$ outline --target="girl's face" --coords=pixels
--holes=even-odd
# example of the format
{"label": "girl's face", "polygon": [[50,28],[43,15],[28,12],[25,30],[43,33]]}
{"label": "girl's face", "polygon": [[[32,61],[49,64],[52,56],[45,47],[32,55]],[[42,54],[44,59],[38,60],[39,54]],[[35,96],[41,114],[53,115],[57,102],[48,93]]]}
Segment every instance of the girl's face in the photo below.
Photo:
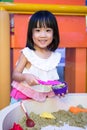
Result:
{"label": "girl's face", "polygon": [[37,26],[37,28],[34,28],[33,31],[32,36],[34,44],[34,46],[36,46],[43,49],[46,48],[47,48],[48,45],[51,44],[51,43],[53,39],[53,29],[51,28],[45,27],[41,27]]}

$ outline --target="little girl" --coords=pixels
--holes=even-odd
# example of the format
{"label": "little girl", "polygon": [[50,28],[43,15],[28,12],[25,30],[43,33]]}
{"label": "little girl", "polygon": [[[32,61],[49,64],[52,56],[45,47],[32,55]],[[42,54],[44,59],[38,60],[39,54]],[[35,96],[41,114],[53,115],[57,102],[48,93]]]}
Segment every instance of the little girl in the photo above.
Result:
{"label": "little girl", "polygon": [[[13,101],[14,98],[16,101],[20,100],[27,99],[31,98],[37,101],[43,101],[47,98],[45,97],[52,97],[55,95],[50,87],[49,91],[41,91],[41,92],[38,90],[40,82],[38,81],[43,81],[47,82],[48,81],[52,81],[59,80],[59,76],[57,72],[57,68],[58,64],[59,63],[61,58],[61,54],[56,51],[57,47],[58,49],[59,41],[59,32],[56,19],[54,15],[51,12],[47,11],[39,11],[35,13],[34,13],[30,19],[28,28],[27,37],[27,41],[26,46],[25,48],[21,50],[21,54],[16,66],[16,67],[13,72],[12,78],[13,78],[11,95]],[[37,89],[34,87],[37,86]]]}

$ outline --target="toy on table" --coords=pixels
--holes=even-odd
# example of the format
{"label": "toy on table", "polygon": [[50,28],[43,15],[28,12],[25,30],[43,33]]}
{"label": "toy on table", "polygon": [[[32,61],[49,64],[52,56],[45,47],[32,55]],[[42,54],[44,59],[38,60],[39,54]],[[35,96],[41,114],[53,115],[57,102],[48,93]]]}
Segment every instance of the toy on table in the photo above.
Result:
{"label": "toy on table", "polygon": [[53,81],[51,81],[51,80],[46,82],[44,81],[39,80],[39,83],[46,86],[47,85],[49,85],[54,92],[56,96],[57,95],[59,94],[62,95],[62,93],[66,94],[67,92],[68,87],[66,82],[61,82],[57,80]]}

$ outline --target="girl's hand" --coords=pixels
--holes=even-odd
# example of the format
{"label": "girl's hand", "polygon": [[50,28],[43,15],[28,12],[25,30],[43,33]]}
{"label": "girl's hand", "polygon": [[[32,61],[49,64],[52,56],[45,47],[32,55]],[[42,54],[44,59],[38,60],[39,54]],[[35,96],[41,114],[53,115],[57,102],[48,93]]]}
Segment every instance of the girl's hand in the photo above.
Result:
{"label": "girl's hand", "polygon": [[65,97],[66,94],[68,94],[68,88],[65,95],[63,92],[61,95],[59,93],[58,96],[59,97],[62,98],[60,97]]}
{"label": "girl's hand", "polygon": [[37,77],[32,74],[23,74],[25,81],[29,84],[27,85],[31,86],[39,84],[38,79]]}

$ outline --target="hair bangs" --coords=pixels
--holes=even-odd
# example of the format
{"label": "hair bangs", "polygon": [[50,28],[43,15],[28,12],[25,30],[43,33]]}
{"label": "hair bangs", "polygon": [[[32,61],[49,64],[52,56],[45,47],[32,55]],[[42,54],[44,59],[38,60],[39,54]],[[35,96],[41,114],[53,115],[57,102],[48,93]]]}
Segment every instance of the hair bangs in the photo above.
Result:
{"label": "hair bangs", "polygon": [[52,28],[53,28],[53,27],[50,20],[48,19],[50,18],[47,18],[43,17],[45,18],[42,17],[40,18],[35,20],[34,23],[33,27],[35,28],[39,27],[39,28],[43,27],[46,28],[44,27]]}

